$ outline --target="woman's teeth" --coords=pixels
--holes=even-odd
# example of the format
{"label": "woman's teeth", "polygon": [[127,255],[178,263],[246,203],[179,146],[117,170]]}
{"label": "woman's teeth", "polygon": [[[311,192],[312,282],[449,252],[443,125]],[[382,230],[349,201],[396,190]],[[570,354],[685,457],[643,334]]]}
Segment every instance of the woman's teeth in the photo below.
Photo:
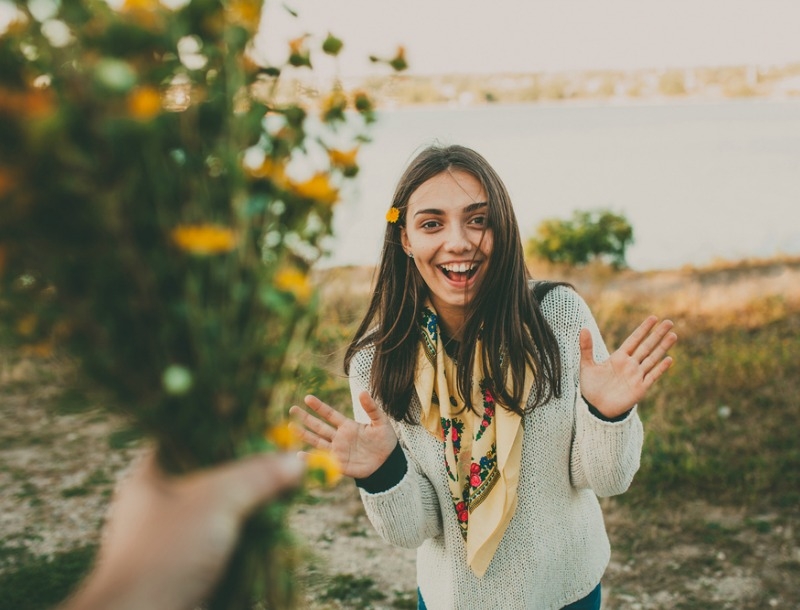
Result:
{"label": "woman's teeth", "polygon": [[459,263],[455,264],[439,265],[440,268],[449,279],[458,279],[463,280],[464,278],[459,276],[466,276],[466,280],[470,278],[474,275],[477,265],[468,263]]}

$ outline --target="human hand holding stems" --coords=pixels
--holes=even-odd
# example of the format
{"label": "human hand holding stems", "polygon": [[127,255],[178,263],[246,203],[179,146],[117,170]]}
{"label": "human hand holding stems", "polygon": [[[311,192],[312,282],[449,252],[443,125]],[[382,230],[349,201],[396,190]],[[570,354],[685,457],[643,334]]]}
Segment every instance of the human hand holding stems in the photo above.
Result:
{"label": "human hand holding stems", "polygon": [[673,359],[665,354],[677,341],[677,335],[672,331],[673,323],[669,320],[658,321],[657,316],[649,316],[622,344],[607,360],[598,363],[594,361],[592,335],[587,328],[582,329],[580,335],[580,384],[583,397],[606,417],[613,418],[626,412],[642,399],[650,388],[673,363]]}
{"label": "human hand holding stems", "polygon": [[62,605],[58,610],[148,610],[159,607],[165,610],[193,608],[206,598],[220,579],[238,540],[244,520],[259,506],[300,485],[304,466],[294,455],[262,454],[185,475],[175,476],[166,474],[158,465],[154,454],[148,454],[124,483],[113,502],[109,521],[104,530],[96,565],[75,594]]}
{"label": "human hand holding stems", "polygon": [[374,401],[366,390],[359,393],[359,402],[371,421],[367,424],[361,424],[347,417],[312,395],[306,396],[304,402],[316,416],[298,406],[291,406],[290,413],[298,423],[298,431],[303,441],[316,448],[328,451],[338,460],[342,474],[355,478],[366,478],[377,470],[386,460],[397,444],[397,437],[387,415]]}

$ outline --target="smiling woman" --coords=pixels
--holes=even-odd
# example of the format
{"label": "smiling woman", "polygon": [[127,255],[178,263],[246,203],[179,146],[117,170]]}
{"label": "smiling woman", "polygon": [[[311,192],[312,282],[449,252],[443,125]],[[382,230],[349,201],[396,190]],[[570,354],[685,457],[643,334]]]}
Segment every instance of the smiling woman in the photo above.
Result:
{"label": "smiling woman", "polygon": [[439,315],[439,322],[443,330],[453,338],[460,339],[465,321],[466,305],[471,301],[484,274],[492,251],[492,231],[487,226],[487,196],[479,181],[472,174],[457,170],[439,174],[426,182],[411,195],[406,212],[407,224],[400,227],[403,246],[430,291],[430,298]]}
{"label": "smiling woman", "polygon": [[599,609],[601,580],[611,553],[597,497],[624,493],[638,468],[643,432],[635,405],[673,362],[666,354],[677,339],[670,322],[650,317],[610,356],[585,302],[566,285],[532,281],[526,268],[518,227],[509,196],[497,173],[481,155],[465,147],[427,148],[411,162],[398,183],[387,219],[383,250],[370,307],[344,357],[353,399],[354,421],[311,395],[304,401],[316,416],[296,406],[290,411],[303,425],[303,439],[318,449],[331,450],[341,463],[343,474],[355,478],[369,519],[388,543],[417,550],[420,608],[485,607],[540,609]]}

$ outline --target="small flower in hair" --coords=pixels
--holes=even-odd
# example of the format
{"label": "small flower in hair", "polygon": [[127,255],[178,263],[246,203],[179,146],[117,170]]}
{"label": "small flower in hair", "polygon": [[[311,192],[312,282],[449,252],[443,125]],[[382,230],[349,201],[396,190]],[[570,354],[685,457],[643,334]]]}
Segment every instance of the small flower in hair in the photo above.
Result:
{"label": "small flower in hair", "polygon": [[387,213],[385,217],[388,222],[393,224],[397,222],[399,218],[400,214],[399,209],[395,207],[391,207]]}

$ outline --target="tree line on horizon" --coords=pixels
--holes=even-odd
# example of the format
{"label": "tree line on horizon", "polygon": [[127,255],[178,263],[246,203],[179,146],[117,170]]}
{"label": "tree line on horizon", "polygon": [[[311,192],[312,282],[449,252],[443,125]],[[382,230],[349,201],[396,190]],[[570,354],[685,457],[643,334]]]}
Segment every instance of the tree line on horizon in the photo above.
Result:
{"label": "tree line on horizon", "polygon": [[[543,72],[518,73],[417,75],[403,72],[384,76],[371,76],[352,83],[370,94],[378,107],[418,105],[453,104],[473,105],[497,103],[530,103],[580,100],[631,99],[702,97],[733,99],[782,95],[800,97],[800,62],[779,66],[733,66],[628,70],[582,70],[549,73]],[[309,80],[286,80],[283,91],[287,97],[316,98],[321,86]]]}

